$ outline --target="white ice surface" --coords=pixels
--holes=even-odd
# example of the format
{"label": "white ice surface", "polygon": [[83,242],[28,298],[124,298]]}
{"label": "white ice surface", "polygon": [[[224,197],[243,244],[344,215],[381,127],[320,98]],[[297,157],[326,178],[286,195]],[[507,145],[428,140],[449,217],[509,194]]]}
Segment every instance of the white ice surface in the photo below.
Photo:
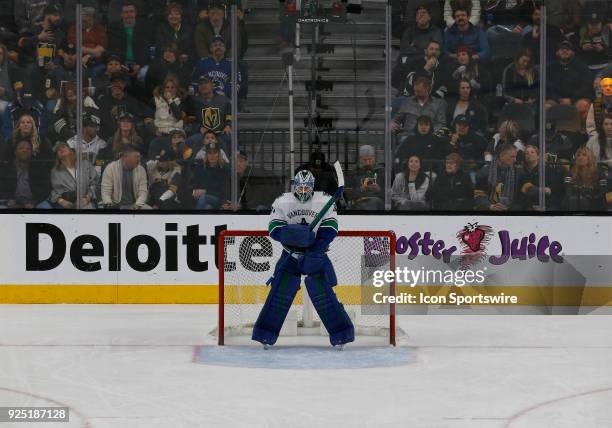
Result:
{"label": "white ice surface", "polygon": [[400,325],[409,335],[400,345],[413,347],[414,362],[404,366],[361,369],[260,369],[212,366],[192,362],[198,346],[213,344],[207,334],[217,322],[215,306],[185,305],[0,305],[0,406],[55,406],[63,403],[71,408],[71,424],[14,424],[18,427],[171,427],[385,427],[546,428],[551,427],[612,428],[612,316],[399,316]]}

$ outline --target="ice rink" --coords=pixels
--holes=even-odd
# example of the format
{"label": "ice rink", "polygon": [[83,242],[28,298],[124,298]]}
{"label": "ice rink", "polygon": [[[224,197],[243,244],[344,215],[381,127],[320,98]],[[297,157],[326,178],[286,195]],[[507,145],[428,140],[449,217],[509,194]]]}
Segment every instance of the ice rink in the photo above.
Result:
{"label": "ice rink", "polygon": [[[411,357],[401,366],[349,369],[268,369],[211,365],[196,362],[199,351],[215,342],[208,334],[216,324],[216,305],[0,305],[0,406],[68,406],[71,410],[71,423],[30,425],[21,422],[17,427],[211,427],[422,427],[431,428],[548,427],[612,428],[612,316],[399,316],[399,324],[409,336],[401,341],[399,351]],[[352,355],[322,348],[320,352],[336,353],[330,358]],[[252,348],[253,353],[270,352]]]}

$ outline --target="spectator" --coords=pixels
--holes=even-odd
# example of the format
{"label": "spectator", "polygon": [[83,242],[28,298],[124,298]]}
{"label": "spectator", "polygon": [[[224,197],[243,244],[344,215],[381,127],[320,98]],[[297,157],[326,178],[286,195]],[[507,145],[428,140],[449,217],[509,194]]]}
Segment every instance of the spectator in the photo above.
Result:
{"label": "spectator", "polygon": [[[73,44],[67,44],[63,49],[61,54],[57,56],[45,81],[45,92],[47,103],[47,110],[52,112],[65,88],[68,82],[76,82],[77,72],[76,66],[77,62],[76,53],[76,46]],[[89,71],[87,67],[83,65],[83,78],[86,82],[89,76]]]}
{"label": "spectator", "polygon": [[100,96],[98,103],[103,114],[102,122],[106,124],[104,136],[112,135],[115,131],[119,116],[125,112],[130,113],[136,122],[136,126],[153,125],[154,119],[153,120],[154,113],[149,107],[140,102],[134,97],[128,94],[126,90],[128,83],[128,76],[122,72],[111,76],[111,86],[109,92]]}
{"label": "spectator", "polygon": [[610,172],[612,169],[612,115],[607,115],[603,121],[602,127],[597,131],[596,135],[592,136],[587,143],[586,147],[590,149],[594,155],[596,162],[605,164]]}
{"label": "spectator", "polygon": [[413,155],[403,163],[403,171],[398,173],[395,177],[392,186],[392,194],[393,208],[397,210],[424,210],[428,208],[428,202],[430,198],[431,176],[425,173],[421,170],[421,162],[418,156]]}
{"label": "spectator", "polygon": [[489,1],[485,2],[483,14],[485,18],[486,32],[494,58],[510,58],[518,54],[517,49],[520,49],[522,40],[522,34],[525,28],[531,22],[534,5],[534,0],[504,0],[500,1]]}
{"label": "spectator", "polygon": [[[81,154],[82,158],[87,160],[91,164],[96,166],[96,170],[100,173],[101,171],[100,166],[97,161],[101,152],[103,153],[107,146],[107,142],[98,135],[101,123],[99,116],[94,113],[86,112],[83,117],[83,133],[81,141]],[[76,150],[76,135],[67,141],[70,148]]]}
{"label": "spectator", "polygon": [[594,100],[589,110],[586,121],[586,128],[590,137],[594,136],[598,128],[602,128],[604,117],[609,114],[612,114],[612,75],[601,78],[600,83],[600,87],[601,95]]}
{"label": "spectator", "polygon": [[[84,159],[79,161],[74,150],[65,142],[60,141],[55,144],[54,151],[56,154],[56,161],[55,165],[51,171],[51,192],[48,199],[37,205],[37,209],[72,209],[77,208],[77,185],[81,193],[81,201],[80,208],[87,209],[91,209],[95,208],[96,192],[99,180],[99,176],[93,165]],[[77,170],[79,170],[79,176],[77,180]]]}
{"label": "spectator", "polygon": [[[522,44],[523,48],[530,50],[533,54],[533,60],[535,64],[539,64],[540,54],[540,49],[541,5],[536,1],[531,17],[531,28],[527,27],[528,31],[524,32]],[[556,47],[564,38],[559,28],[552,25],[548,24],[546,28],[546,54],[547,62],[553,62],[555,55]]]}
{"label": "spectator", "polygon": [[108,5],[108,0],[63,0],[63,4],[64,6],[63,10],[64,12],[63,21],[67,28],[73,25],[76,21],[76,5],[79,1],[82,5],[82,12],[86,8],[90,8],[95,11],[99,11],[105,16],[101,18],[106,23],[106,13]]}
{"label": "spectator", "polygon": [[128,68],[129,75],[134,78],[144,79],[146,73],[146,69],[154,47],[154,42],[151,30],[152,26],[139,17],[137,19],[137,8],[134,0],[125,0],[122,5],[121,12],[121,22],[109,25],[108,30],[108,53],[117,55],[123,59]]}
{"label": "spectator", "polygon": [[436,171],[440,168],[437,161],[442,161],[445,157],[452,149],[448,142],[440,138],[433,134],[433,125],[430,117],[424,115],[417,118],[416,126],[413,135],[408,136],[398,147],[395,154],[395,168],[400,169],[411,156],[416,155],[419,159],[423,159],[423,171]]}
{"label": "spectator", "polygon": [[468,161],[469,170],[473,170],[478,166],[477,162],[484,161],[484,153],[487,147],[485,139],[480,135],[473,131],[470,118],[465,115],[459,115],[453,120],[454,130],[450,138],[450,143],[454,151],[458,153],[464,160]]}
{"label": "spectator", "polygon": [[141,159],[141,155],[139,149],[133,146],[128,145],[123,148],[119,159],[109,164],[105,169],[102,177],[101,190],[101,202],[103,206],[130,210],[151,209],[146,203],[148,196],[148,192],[146,172],[143,166],[140,165]]}
{"label": "spectator", "polygon": [[[568,163],[572,161],[575,153],[578,148],[585,145],[588,137],[580,132],[580,120],[577,111],[574,106],[557,106],[552,109],[562,109],[562,117],[554,121],[552,136],[546,145],[546,152],[549,157],[552,155],[554,160],[562,160]],[[533,136],[533,145],[537,145],[537,136]]]}
{"label": "spectator", "polygon": [[431,40],[427,45],[424,57],[415,59],[410,63],[404,62],[407,57],[403,57],[394,69],[391,77],[393,86],[399,90],[402,96],[401,101],[406,99],[403,97],[415,95],[413,88],[415,80],[419,77],[425,78],[431,82],[432,89],[431,92],[436,96],[440,98],[444,98],[447,92],[448,71],[446,66],[440,62],[441,46],[437,41]]}
{"label": "spectator", "polygon": [[35,83],[40,77],[39,67],[44,67],[49,65],[58,53],[60,47],[64,46],[66,37],[61,25],[63,10],[59,4],[51,3],[44,7],[42,20],[38,20],[20,24],[18,23],[20,29],[18,42],[19,62],[22,67],[26,68],[28,73],[32,73],[31,79]]}
{"label": "spectator", "polygon": [[337,185],[334,168],[326,160],[324,153],[323,153],[318,149],[310,153],[308,162],[297,167],[294,172],[294,176],[299,170],[309,170],[315,178],[315,184],[314,191],[322,191],[330,195],[333,195],[337,189]]}
{"label": "spectator", "polygon": [[105,149],[101,155],[103,159],[112,161],[118,159],[123,151],[125,147],[135,148],[142,154],[146,153],[143,140],[137,133],[135,123],[135,117],[130,113],[125,111],[120,114],[118,121],[118,126],[110,141],[112,143]]}
{"label": "spectator", "polygon": [[[519,202],[521,209],[530,211],[537,210],[539,205],[540,183],[540,155],[539,148],[534,145],[527,145],[525,149],[524,160],[519,176],[518,188],[520,189]],[[545,176],[545,188],[544,188],[546,208],[552,210],[559,210],[563,192],[561,175],[559,173],[559,168],[547,165]]]}
{"label": "spectator", "polygon": [[[14,0],[14,19],[15,23],[19,29],[29,27],[44,18],[45,12],[55,5],[53,0],[41,0],[37,1],[25,0]],[[59,4],[58,7],[62,7]]]}
{"label": "spectator", "polygon": [[581,5],[582,1],[572,0],[554,0],[556,1],[547,2],[547,20],[549,24],[559,29],[567,37],[571,36],[573,31],[578,28],[582,14],[581,13]]}
{"label": "spectator", "polygon": [[414,80],[414,96],[405,99],[391,123],[391,129],[395,134],[403,130],[404,137],[413,133],[416,125],[416,119],[420,116],[426,115],[432,118],[434,131],[435,132],[446,126],[446,104],[443,100],[430,97],[431,83],[427,78],[419,77]]}
{"label": "spectator", "polygon": [[525,146],[521,139],[521,130],[518,122],[511,120],[504,120],[499,126],[499,130],[493,137],[490,144],[485,151],[485,160],[488,162],[492,161],[502,148],[507,145],[512,145],[522,156]]}
{"label": "spectator", "polygon": [[557,47],[556,54],[557,58],[553,63],[549,65],[548,76],[547,94],[548,98],[562,104],[572,104],[577,100],[581,98],[592,98],[592,91],[591,87],[592,77],[592,73],[586,65],[576,58],[574,48],[572,43],[568,41],[562,41]]}
{"label": "spectator", "polygon": [[196,201],[196,209],[203,210],[208,210],[221,209],[223,205],[227,204],[229,195],[228,188],[230,177],[229,166],[224,161],[220,153],[219,147],[213,143],[206,147],[206,159],[196,165],[194,171],[192,196]]}
{"label": "spectator", "polygon": [[258,212],[270,209],[275,196],[282,192],[279,180],[272,174],[265,170],[251,166],[247,155],[244,150],[239,150],[237,156],[237,163],[236,170],[239,181],[239,186],[238,207],[228,201],[222,207],[223,209],[234,210],[240,209],[245,210],[254,210]]}
{"label": "spectator", "polygon": [[591,70],[596,71],[604,69],[612,58],[610,47],[610,27],[604,25],[602,16],[595,12],[588,16],[587,20],[583,25],[580,31],[580,37],[579,46],[581,59],[588,65]]}
{"label": "spectator", "polygon": [[[50,121],[53,127],[53,136],[52,140],[56,141],[60,140],[64,142],[76,134],[77,120],[76,104],[77,98],[76,81],[70,81],[65,84],[59,99],[50,116]],[[84,93],[83,107],[88,111],[95,111],[99,110],[93,99]]]}
{"label": "spectator", "polygon": [[457,117],[461,115],[467,116],[471,129],[478,134],[483,135],[487,132],[488,126],[488,114],[485,106],[477,100],[472,94],[472,89],[470,81],[466,79],[461,79],[458,83],[458,97],[448,103],[446,118],[447,122],[452,124]]}
{"label": "spectator", "polygon": [[449,85],[449,95],[456,97],[458,94],[457,90],[459,80],[464,79],[469,81],[472,93],[480,98],[482,98],[490,93],[492,85],[491,80],[491,76],[484,65],[480,62],[472,58],[470,47],[464,46],[457,49],[457,61],[456,68],[452,71],[451,78],[448,83]]}
{"label": "spectator", "polygon": [[164,82],[154,90],[154,99],[156,108],[155,115],[156,136],[167,135],[171,129],[183,127],[184,101],[186,99],[187,93],[181,88],[177,79],[172,76],[166,78]]}
{"label": "spectator", "polygon": [[15,148],[14,155],[11,161],[0,169],[0,200],[6,201],[6,205],[0,207],[12,209],[17,208],[22,208],[31,209],[46,199],[50,191],[49,174],[50,172],[46,162],[41,162],[33,163],[33,150],[32,143],[27,139],[22,139],[15,144]]}
{"label": "spectator", "polygon": [[185,196],[185,189],[181,166],[176,162],[176,153],[172,150],[161,149],[153,160],[149,160],[146,164],[149,186],[149,190],[150,204],[153,209],[176,209],[181,207],[181,202],[182,196]]}
{"label": "spectator", "polygon": [[155,87],[163,83],[169,76],[173,76],[179,83],[182,88],[187,88],[191,83],[191,67],[190,63],[184,63],[179,60],[179,51],[176,43],[169,43],[162,48],[161,55],[150,64],[145,80],[145,85],[147,96],[151,96]]}
{"label": "spectator", "polygon": [[446,157],[445,168],[438,176],[433,184],[431,195],[433,205],[433,209],[446,211],[465,210],[472,210],[474,203],[474,194],[473,185],[469,174],[462,170],[463,160],[461,156],[457,153],[451,153]]}
{"label": "spectator", "polygon": [[[121,73],[127,74],[128,69],[122,62],[120,57],[114,54],[112,54],[107,56],[106,61],[106,66],[104,70],[101,70],[93,76],[91,85],[93,88],[93,96],[98,100],[104,95],[109,93],[111,89],[111,81],[112,77]],[[126,89],[130,90],[126,87]],[[126,82],[127,84],[127,77]]]}
{"label": "spectator", "polygon": [[189,116],[193,118],[193,128],[192,132],[202,134],[202,135],[207,131],[211,131],[218,135],[221,134],[230,135],[232,131],[231,126],[231,120],[232,116],[230,100],[226,96],[215,94],[213,90],[213,81],[208,75],[202,75],[198,80],[198,93],[189,97],[187,104],[187,109]]}
{"label": "spectator", "polygon": [[[96,8],[87,6],[82,8],[82,40],[83,64],[90,66],[98,66],[105,63],[103,57],[106,51],[108,44],[106,29],[101,23],[97,23],[95,18],[96,14]],[[67,43],[76,45],[76,23],[68,29]]]}
{"label": "spectator", "polygon": [[[221,2],[212,2],[209,7],[208,14],[208,20],[200,22],[195,28],[194,39],[195,47],[198,58],[203,59],[209,57],[215,56],[214,48],[212,45],[214,40],[219,37],[225,41],[225,47],[227,50],[227,55],[231,57],[231,52],[232,46],[236,44],[231,39],[231,25],[225,18],[225,11]],[[244,23],[240,19],[238,29],[238,58],[242,59],[247,48],[247,44],[246,33],[244,29]]]}
{"label": "spectator", "polygon": [[172,43],[178,46],[179,59],[181,64],[185,64],[190,59],[194,59],[195,53],[193,43],[193,29],[183,18],[183,9],[180,4],[171,2],[166,8],[166,21],[161,24],[156,30],[155,35],[155,46],[160,49]]}
{"label": "spectator", "polygon": [[472,58],[480,60],[488,60],[491,54],[487,37],[483,30],[470,23],[468,19],[470,11],[464,7],[457,7],[454,12],[455,24],[445,30],[444,35],[444,52],[446,56],[455,59],[457,58],[457,51],[459,47],[464,46],[469,47],[472,53]]}
{"label": "spectator", "polygon": [[576,161],[570,172],[564,177],[565,191],[565,198],[563,202],[563,208],[568,211],[603,211],[607,210],[612,199],[608,196],[609,192],[607,184],[607,180],[604,173],[598,169],[594,153],[588,148],[582,147],[577,150],[575,157]]}
{"label": "spectator", "polygon": [[417,9],[421,6],[425,6],[429,13],[432,22],[437,23],[441,22],[442,14],[439,0],[423,0],[419,1],[407,0],[391,0],[392,12],[392,33],[395,38],[400,38],[407,27],[414,26]]}
{"label": "spectator", "polygon": [[474,195],[476,208],[481,210],[502,211],[513,209],[517,206],[518,187],[516,162],[517,158],[517,148],[510,144],[503,144],[492,162],[486,165],[479,171],[477,175]]}
{"label": "spectator", "polygon": [[32,160],[47,159],[51,159],[53,155],[51,145],[48,140],[39,134],[36,122],[31,114],[23,113],[18,119],[15,128],[12,133],[12,138],[7,141],[5,152],[5,158],[10,160],[14,152],[17,143],[22,140],[28,140],[32,145]]}
{"label": "spectator", "polygon": [[[200,59],[196,64],[192,77],[192,81],[197,81],[200,76],[206,75],[212,79],[214,87],[214,92],[231,98],[232,88],[231,75],[232,61],[226,58],[225,42],[221,37],[216,36],[211,43],[212,56]],[[237,86],[240,88],[242,81],[240,66],[238,68],[237,75],[238,79]]]}
{"label": "spectator", "polygon": [[444,20],[448,28],[452,27],[455,23],[454,12],[457,7],[464,7],[470,11],[470,16],[469,20],[472,25],[476,26],[480,23],[481,9],[480,1],[464,0],[445,0],[444,5]]}
{"label": "spectator", "polygon": [[347,185],[345,191],[345,195],[348,201],[350,208],[354,210],[382,210],[385,206],[385,171],[381,168],[377,167],[375,148],[369,145],[362,145],[359,149],[359,160],[357,168],[353,171],[349,171],[347,179]]}
{"label": "spectator", "polygon": [[502,80],[503,90],[506,100],[511,103],[517,104],[528,105],[535,115],[537,107],[537,103],[539,91],[539,75],[537,70],[534,66],[532,54],[529,50],[522,50],[515,58],[515,60],[504,69]]}
{"label": "spectator", "polygon": [[187,141],[187,145],[193,148],[195,155],[194,159],[197,161],[204,161],[206,158],[206,150],[210,145],[215,144],[218,148],[220,152],[220,155],[225,163],[229,163],[229,158],[226,149],[224,149],[225,145],[217,139],[217,137],[215,133],[211,131],[205,131],[203,136],[198,133],[191,137]]}
{"label": "spectator", "polygon": [[8,49],[4,44],[0,43],[0,117],[3,115],[9,104],[14,101],[15,97],[14,85],[20,77],[20,73],[24,73],[8,58]]}
{"label": "spectator", "polygon": [[168,136],[153,139],[148,149],[147,159],[154,159],[163,149],[167,152],[172,151],[176,159],[183,168],[184,175],[187,175],[186,166],[196,152],[194,151],[192,147],[186,144],[186,132],[181,128],[175,128],[170,130]]}
{"label": "spectator", "polygon": [[435,41],[438,45],[438,58],[440,55],[440,47],[442,46],[443,36],[441,29],[432,22],[430,11],[424,3],[416,8],[415,25],[407,28],[401,36],[400,47],[400,55],[402,63],[411,63],[421,57],[422,52],[426,51],[430,42]]}
{"label": "spectator", "polygon": [[[22,115],[27,114],[33,118],[38,134],[42,136],[46,135],[48,122],[46,112],[42,104],[38,101],[29,93],[21,94],[23,86],[19,81],[14,84],[15,96],[15,100],[6,107],[2,120],[3,124],[3,132],[5,140],[10,139],[13,134],[15,124]],[[50,146],[48,151],[51,152]]]}

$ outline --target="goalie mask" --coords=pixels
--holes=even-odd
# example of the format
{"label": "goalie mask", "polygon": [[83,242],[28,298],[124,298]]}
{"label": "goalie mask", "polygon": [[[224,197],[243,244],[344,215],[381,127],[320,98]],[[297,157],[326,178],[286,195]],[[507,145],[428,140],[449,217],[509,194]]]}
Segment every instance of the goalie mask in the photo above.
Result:
{"label": "goalie mask", "polygon": [[304,203],[311,199],[314,191],[315,178],[311,172],[307,170],[300,170],[296,175],[294,179],[294,195],[300,202]]}

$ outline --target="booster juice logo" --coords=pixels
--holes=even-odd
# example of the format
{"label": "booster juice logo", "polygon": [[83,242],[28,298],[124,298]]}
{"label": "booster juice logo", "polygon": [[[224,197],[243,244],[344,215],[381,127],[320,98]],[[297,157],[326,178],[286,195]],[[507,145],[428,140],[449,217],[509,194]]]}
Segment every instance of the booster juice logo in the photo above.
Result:
{"label": "booster juice logo", "polygon": [[[501,254],[489,256],[488,261],[493,265],[501,265],[506,263],[510,258],[514,259],[525,260],[536,257],[541,262],[547,262],[551,260],[557,263],[563,263],[563,257],[561,256],[562,246],[558,241],[551,241],[547,235],[543,236],[538,239],[535,233],[531,233],[527,236],[512,239],[508,230],[501,230],[497,234],[500,242]],[[451,256],[457,253],[458,249],[456,245],[448,246],[444,240],[433,240],[431,232],[415,232],[410,237],[400,236],[396,243],[396,253],[400,255],[408,253],[407,257],[412,260],[419,255],[429,256],[430,255],[447,263],[451,261]],[[493,229],[489,226],[470,223],[455,234],[462,249],[458,255],[462,255],[462,266],[466,267],[473,263],[486,257],[489,245],[494,235]]]}

